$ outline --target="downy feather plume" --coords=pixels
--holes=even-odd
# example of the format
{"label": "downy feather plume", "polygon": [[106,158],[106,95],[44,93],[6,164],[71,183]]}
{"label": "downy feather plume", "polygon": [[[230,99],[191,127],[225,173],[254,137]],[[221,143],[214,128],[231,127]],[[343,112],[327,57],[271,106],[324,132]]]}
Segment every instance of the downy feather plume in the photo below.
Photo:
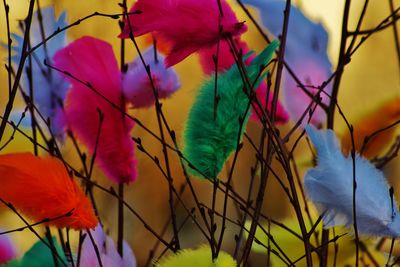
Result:
{"label": "downy feather plume", "polygon": [[134,144],[129,134],[134,124],[102,97],[104,97],[122,110],[126,110],[122,95],[122,84],[121,75],[111,45],[98,39],[90,37],[84,37],[75,41],[63,49],[57,52],[54,58],[54,63],[57,68],[68,72],[82,81],[90,83],[94,90],[72,79],[67,78],[71,82],[71,87],[67,97],[65,105],[66,123],[76,135],[78,139],[88,147],[89,151],[93,153],[96,147],[96,140],[99,133],[100,119],[98,109],[104,116],[97,146],[97,156],[96,161],[100,167],[110,179],[119,183],[136,181],[136,160],[134,156]]}
{"label": "downy feather plume", "polygon": [[[227,70],[232,67],[236,63],[229,46],[225,41],[221,41],[219,45],[218,62],[218,72],[223,72]],[[201,50],[199,53],[201,65],[204,72],[208,75],[212,75],[215,71],[215,64],[213,59],[217,54],[217,44],[214,47]],[[276,124],[282,124],[288,122],[289,118],[288,114],[283,106],[280,101],[278,101],[276,110],[275,119]],[[267,97],[268,91],[267,83],[263,80],[256,91],[256,96],[265,110],[265,105]],[[239,38],[235,38],[234,41],[238,50],[244,55],[248,54],[250,50],[246,42],[243,41]],[[255,111],[253,111],[250,116],[250,120],[258,122],[260,121]],[[273,97],[273,95],[271,91],[268,96],[268,111],[270,111]],[[255,56],[251,54],[244,63],[247,65],[250,65]],[[256,104],[256,110],[258,107]],[[257,113],[261,114],[261,111]]]}
{"label": "downy feather plume", "polygon": [[[142,108],[154,105],[155,99],[152,85],[147,73],[145,67],[139,57],[137,59],[128,65],[128,70],[123,76],[122,90],[127,101],[131,102],[135,108]],[[164,64],[164,57],[161,53],[157,52],[157,57],[156,59],[154,49],[149,49],[143,53],[144,60],[150,69],[154,86],[158,93],[158,98],[162,99],[170,97],[175,92],[179,89],[181,85],[176,72],[171,68],[166,68]]]}
{"label": "downy feather plume", "polygon": [[156,267],[186,267],[190,266],[207,267],[236,267],[237,265],[236,261],[227,252],[221,251],[216,259],[212,260],[211,250],[208,246],[204,245],[197,249],[184,249],[177,252],[176,254],[164,257],[160,261],[155,264]]}
{"label": "downy feather plume", "polygon": [[[62,140],[64,136],[64,126],[59,119],[62,113],[62,106],[68,87],[68,83],[60,77],[60,74],[44,65],[44,60],[48,61],[52,58],[56,51],[65,46],[66,42],[66,31],[59,33],[43,45],[33,52],[31,62],[27,59],[25,63],[26,70],[30,67],[32,71],[32,77],[33,95],[34,103],[44,118],[49,118],[51,122],[51,129],[56,137]],[[41,8],[41,13],[43,20],[43,29],[45,38],[57,30],[66,26],[66,12],[62,13],[56,20],[53,7]],[[41,26],[38,17],[38,10],[33,14],[33,18],[30,33],[30,42],[31,48],[43,41],[41,30]],[[12,58],[14,64],[18,64],[22,53],[23,35],[11,34],[16,43],[12,48],[15,53]],[[26,95],[30,96],[28,75],[24,74],[23,78],[21,81],[23,90]]]}
{"label": "downy feather plume", "polygon": [[[10,235],[4,234],[2,235],[0,235],[0,265],[5,264],[10,261],[16,258],[16,249],[11,239],[10,240]],[[1,228],[0,231],[1,232],[2,232]]]}
{"label": "downy feather plume", "polygon": [[[294,72],[297,77],[310,93],[315,95],[318,90],[312,88],[319,86],[332,75],[331,64],[327,54],[328,35],[322,24],[313,22],[309,19],[296,7],[292,5],[290,13],[286,47],[285,52],[285,60]],[[292,120],[296,122],[302,115],[313,100],[302,90],[285,68],[283,73],[284,83],[283,82],[284,104]],[[243,3],[257,7],[261,14],[261,19],[265,27],[275,36],[279,36],[282,32],[282,28],[284,17],[285,1],[281,0],[244,0]],[[322,109],[318,107],[313,114],[310,123],[314,125],[322,125],[326,120],[326,115]],[[328,103],[330,97],[326,96],[331,94],[332,87],[330,82],[324,89],[324,92],[320,94],[323,103]],[[302,124],[303,126],[310,119],[307,115]]]}
{"label": "downy feather plume", "polygon": [[77,229],[95,228],[97,222],[93,208],[84,194],[77,184],[70,176],[64,165],[59,159],[50,156],[38,157],[30,153],[18,153],[14,154],[0,155],[0,198],[6,202],[11,204],[24,215],[35,221],[41,221],[45,219],[53,219],[64,215],[71,211],[71,216],[66,216],[46,223],[60,228],[65,227]]}
{"label": "downy feather plume", "polygon": [[[213,0],[205,0],[201,1],[193,0],[176,0],[172,1],[158,0],[138,0],[133,6],[130,11],[132,12],[141,11],[141,14],[135,14],[129,15],[129,21],[125,21],[124,28],[120,36],[121,38],[129,38],[130,31],[135,36],[140,36],[144,34],[152,32],[157,38],[166,41],[170,46],[170,50],[165,62],[167,67],[174,65],[178,63],[193,53],[203,48],[212,46],[225,36],[229,35],[233,36],[238,35],[246,31],[247,27],[242,23],[238,21],[233,11],[225,0],[220,0],[223,16],[220,16],[220,12],[217,1]],[[220,33],[220,25],[223,29]]]}
{"label": "downy feather plume", "polygon": [[[136,267],[136,260],[131,248],[125,240],[123,243],[123,257],[122,259],[116,248],[112,239],[104,233],[102,226],[98,224],[94,231],[91,231],[94,241],[97,246],[99,250],[102,265],[105,267]],[[98,258],[97,258],[93,244],[89,238],[86,238],[82,244],[80,265],[78,266],[85,267],[98,267],[100,266]]]}
{"label": "downy feather plume", "polygon": [[[370,136],[377,131],[386,127],[394,123],[400,119],[400,99],[396,97],[396,99],[383,102],[376,108],[367,112],[358,120],[354,124],[354,130],[353,134],[355,145],[355,149],[361,153],[362,148],[364,143],[364,139],[368,136]],[[377,156],[385,150],[394,141],[394,137],[397,127],[391,127],[391,128],[381,132],[370,139],[366,146],[363,148],[362,155],[367,158],[371,158]],[[351,150],[352,146],[351,136],[347,128],[341,140],[343,150],[346,154]]]}
{"label": "downy feather plume", "polygon": [[[245,92],[244,85],[236,64],[227,71],[221,74],[218,78],[218,82],[217,93],[220,98],[216,110],[214,119],[214,91],[215,81],[213,77],[204,83],[200,89],[189,114],[184,135],[185,143],[185,149],[184,154],[190,162],[200,173],[190,168],[188,169],[195,175],[200,176],[204,176],[209,179],[215,179],[220,171],[229,155],[236,149],[238,140],[244,132],[250,112],[246,112],[249,104],[249,97]],[[246,68],[249,79],[257,88],[264,75],[258,78],[260,67],[268,63],[278,45],[278,41],[274,41],[252,61],[251,65]]]}
{"label": "downy feather plume", "polygon": [[[353,222],[353,162],[350,156],[345,157],[342,153],[337,139],[333,130],[317,130],[312,126],[308,125],[306,128],[307,133],[317,152],[318,158],[318,165],[306,173],[304,180],[305,191],[320,213],[323,217],[325,227],[331,227],[341,225],[352,226]],[[389,186],[382,172],[365,159],[357,155],[355,165],[356,180],[357,184],[356,191],[356,205],[357,227],[360,234],[376,236],[385,236],[396,237],[400,236],[400,219],[398,206],[393,196],[391,196]]]}

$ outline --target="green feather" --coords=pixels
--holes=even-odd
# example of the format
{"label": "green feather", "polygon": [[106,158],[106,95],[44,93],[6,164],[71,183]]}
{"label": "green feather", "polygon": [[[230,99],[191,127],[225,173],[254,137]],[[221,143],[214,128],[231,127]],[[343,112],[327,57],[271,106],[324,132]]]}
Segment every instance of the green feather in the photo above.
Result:
{"label": "green feather", "polygon": [[[51,251],[49,247],[45,245],[42,241],[39,241],[34,244],[30,250],[25,253],[20,263],[19,267],[51,267],[55,266],[53,256]],[[59,258],[57,256],[58,266],[64,266],[68,266],[68,264],[64,253],[62,249],[53,236],[53,243],[58,254]],[[49,242],[45,239],[47,243]]]}
{"label": "green feather", "polygon": [[[42,241],[38,240],[24,255],[21,260],[14,260],[6,264],[2,265],[0,263],[0,267],[55,267],[53,256],[51,251],[49,247],[45,245]],[[55,237],[53,237],[53,243],[57,252],[59,256],[57,259],[59,267],[65,266],[69,266],[68,262],[62,249],[58,243]],[[46,238],[46,242],[48,242]]]}
{"label": "green feather", "polygon": [[17,260],[13,260],[5,264],[0,264],[0,267],[21,267],[21,265],[19,261]]}
{"label": "green feather", "polygon": [[[236,64],[227,71],[218,76],[218,81],[217,94],[220,98],[214,119],[214,96],[215,78],[213,77],[204,83],[200,89],[189,114],[184,135],[185,144],[184,155],[193,167],[188,169],[190,173],[196,176],[205,177],[209,179],[215,179],[221,170],[225,162],[231,153],[236,150],[238,138],[238,136],[241,140],[250,112],[247,108],[249,104],[249,98],[244,89],[244,84]],[[251,65],[246,67],[247,74],[251,82],[255,83],[254,88],[257,88],[262,79],[266,74],[259,76],[260,68],[268,63],[279,45],[279,41],[274,41],[266,48],[252,61]],[[243,127],[240,127],[240,119],[243,119]]]}

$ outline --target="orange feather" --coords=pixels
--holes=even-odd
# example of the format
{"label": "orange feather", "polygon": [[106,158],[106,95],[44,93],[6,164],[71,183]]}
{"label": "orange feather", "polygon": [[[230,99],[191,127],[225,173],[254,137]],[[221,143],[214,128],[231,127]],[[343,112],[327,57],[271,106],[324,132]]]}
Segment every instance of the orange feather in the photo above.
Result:
{"label": "orange feather", "polygon": [[33,220],[38,221],[60,217],[71,211],[70,215],[48,222],[47,225],[52,225],[61,228],[66,227],[78,229],[94,228],[97,224],[97,220],[92,206],[88,199],[83,192],[69,174],[66,168],[60,160],[54,157],[49,156],[39,157],[35,156],[30,153],[17,153],[13,154],[0,155],[0,198],[4,201],[11,204],[20,212],[25,216]]}
{"label": "orange feather", "polygon": [[165,40],[161,39],[163,38],[159,36],[155,36],[154,34],[148,34],[144,35],[144,43],[146,47],[150,46],[154,44],[154,39],[156,40],[156,44],[157,50],[164,54],[168,54],[171,49],[171,45]]}
{"label": "orange feather", "polygon": [[[365,114],[361,119],[354,124],[354,138],[356,151],[361,152],[365,137],[369,136],[378,130],[386,127],[400,119],[400,98],[385,102],[380,106],[374,110]],[[394,134],[396,130],[396,126],[389,129],[382,132],[370,139],[370,140],[364,148],[362,154],[365,158],[371,158],[378,155],[391,144],[394,142]],[[344,134],[341,143],[342,143],[342,147],[345,153],[349,153],[352,147],[351,136],[348,130]]]}

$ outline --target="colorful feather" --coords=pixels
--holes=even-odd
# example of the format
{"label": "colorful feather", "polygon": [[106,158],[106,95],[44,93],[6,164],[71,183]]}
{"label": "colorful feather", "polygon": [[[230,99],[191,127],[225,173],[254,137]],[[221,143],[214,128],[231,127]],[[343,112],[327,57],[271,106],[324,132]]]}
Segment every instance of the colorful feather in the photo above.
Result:
{"label": "colorful feather", "polygon": [[[75,77],[93,86],[93,90],[71,78],[67,77],[71,83],[71,88],[67,96],[65,107],[65,111],[67,124],[80,140],[87,146],[92,154],[95,150],[97,145],[97,156],[96,161],[100,167],[110,179],[119,183],[136,181],[136,160],[134,156],[134,144],[130,136],[130,132],[134,124],[108,102],[109,101],[118,107],[122,111],[126,110],[122,94],[122,84],[121,75],[111,45],[98,39],[90,37],[84,37],[75,41],[63,49],[57,52],[54,58],[54,63],[56,67],[70,73]],[[100,119],[98,109],[104,116],[97,144],[96,140],[99,132]]]}
{"label": "colorful feather", "polygon": [[[54,236],[52,239],[52,244],[54,248],[57,253],[55,257],[52,251],[49,246],[51,246],[47,238],[43,238],[44,242],[40,240],[35,243],[23,256],[22,259],[11,261],[2,267],[50,267],[69,266],[64,252],[60,245]],[[57,264],[54,262],[57,261]]]}
{"label": "colorful feather", "polygon": [[165,257],[163,257],[160,261],[156,263],[155,267],[186,267],[190,266],[205,267],[236,267],[237,265],[236,261],[227,253],[221,250],[217,259],[212,260],[211,249],[207,246],[202,246],[196,250],[190,249],[179,250],[176,254]]}
{"label": "colorful feather", "polygon": [[[294,236],[294,234],[281,226],[265,222],[261,222],[262,228],[258,227],[255,234],[255,238],[260,242],[253,242],[252,251],[260,254],[264,254],[268,253],[268,244],[270,244],[272,249],[286,251],[288,251],[287,256],[292,262],[296,261],[295,267],[307,267],[307,262],[304,256],[305,254],[304,245],[302,240]],[[348,234],[348,229],[341,227],[335,227],[334,235],[331,231],[330,239],[334,236],[341,236],[335,243],[341,248],[335,252],[335,246],[329,246],[328,251],[328,255],[336,255],[336,257],[328,257],[327,266],[341,266],[353,266],[355,261],[354,244],[354,236]],[[301,230],[297,219],[289,216],[281,221],[285,226],[301,236]],[[374,261],[378,262],[379,266],[384,266],[387,260],[383,253],[374,249],[370,249]],[[270,266],[281,266],[285,265],[281,257],[271,252],[270,261]],[[316,222],[318,217],[311,208],[311,221],[305,220],[307,231],[310,231],[314,226],[312,222]],[[375,265],[368,261],[365,262],[368,257],[360,258],[360,266],[368,266]],[[375,242],[373,239],[369,240],[363,239],[362,242],[367,246],[372,246]],[[315,247],[318,247],[318,240],[313,236],[310,240],[310,244]],[[322,222],[315,227],[315,233],[322,233]],[[318,262],[318,253],[312,253],[313,262]],[[244,227],[249,230],[251,225],[251,221],[247,220]],[[244,231],[245,238],[248,238],[248,231]],[[273,243],[271,240],[271,235],[273,238]]]}
{"label": "colorful feather", "polygon": [[[219,43],[219,48],[218,47],[218,43],[211,47],[203,49],[198,53],[199,55],[201,65],[204,72],[208,75],[212,75],[215,71],[215,59],[218,59],[218,72],[223,72],[231,68],[236,62],[229,45],[226,40],[221,40]],[[240,39],[240,37],[233,38],[237,51],[244,56],[250,52],[250,50],[246,42]],[[249,56],[245,62],[245,63],[249,65],[254,56]],[[217,54],[217,48],[219,49],[218,54],[218,58],[216,58]]]}
{"label": "colorful feather", "polygon": [[[64,125],[60,124],[57,118],[62,112],[62,106],[68,87],[68,83],[60,77],[60,74],[44,65],[44,60],[49,61],[53,56],[57,50],[65,46],[66,42],[66,31],[59,33],[43,45],[34,51],[31,63],[28,59],[25,64],[25,69],[31,68],[32,74],[33,98],[36,106],[44,118],[49,118],[51,122],[51,129],[56,137],[62,140],[64,136]],[[45,37],[47,37],[58,29],[66,26],[66,12],[62,13],[56,20],[53,7],[49,6],[41,9],[41,13],[43,22],[43,29]],[[38,12],[36,11],[33,16],[30,34],[30,42],[31,48],[43,41],[41,33],[41,25],[38,18]],[[22,53],[23,36],[15,34],[12,35],[17,44],[13,47],[14,55],[12,58],[14,64],[18,64]],[[28,76],[24,75],[22,81],[22,88],[25,94],[30,95],[29,88],[29,83]]]}
{"label": "colorful feather", "polygon": [[[330,65],[325,64],[323,59],[305,51],[299,52],[296,56],[288,57],[286,60],[307,91],[312,95],[316,95],[319,91],[318,87],[329,78],[331,74]],[[314,101],[309,95],[305,93],[292,76],[285,70],[283,75],[284,83],[284,91],[283,89],[285,107],[293,121],[298,121],[306,110],[310,103]],[[322,125],[326,120],[326,113],[318,106],[310,118],[308,113],[301,123],[305,125],[309,120],[311,124],[318,126]],[[330,82],[324,89],[320,96],[322,103],[328,104],[329,102],[332,87]]]}
{"label": "colorful feather", "polygon": [[[135,108],[149,107],[154,105],[155,99],[152,85],[145,68],[145,67],[139,57],[137,59],[128,65],[128,70],[123,76],[123,81],[122,88],[125,98],[134,105]],[[155,58],[154,49],[149,49],[143,53],[144,62],[149,66],[151,73],[153,82],[158,94],[159,99],[163,99],[169,97],[181,87],[176,71],[170,68],[167,69],[164,64],[164,56],[157,52],[157,59]]]}
{"label": "colorful feather", "polygon": [[[12,260],[16,258],[16,249],[13,243],[7,234],[2,234],[4,235],[0,235],[0,265],[5,264]],[[1,229],[0,231],[1,233]]]}
{"label": "colorful feather", "polygon": [[[218,62],[218,71],[223,72],[227,70],[232,67],[236,63],[231,51],[228,45],[225,41],[221,41],[219,45]],[[199,52],[200,60],[203,70],[207,75],[212,75],[215,71],[215,67],[214,58],[217,54],[217,45],[213,46],[215,47],[204,49]],[[268,110],[270,112],[273,96],[272,92],[268,93],[267,84],[263,80],[256,91],[256,96],[265,110],[267,95],[268,94]],[[285,109],[279,100],[277,104],[276,117],[276,124],[282,124],[288,122],[289,117]],[[246,42],[242,41],[240,38],[235,38],[234,41],[237,49],[244,55],[248,54],[250,50]],[[257,117],[257,112],[252,111],[250,118],[253,121],[260,121],[258,115]],[[254,59],[254,55],[250,55],[245,62],[246,65],[250,65],[252,60]],[[260,110],[258,114],[262,114]],[[256,110],[258,107],[256,104]]]}
{"label": "colorful feather", "polygon": [[38,157],[28,153],[18,153],[14,154],[0,155],[0,198],[6,202],[11,204],[24,215],[35,221],[41,221],[45,219],[53,219],[64,215],[71,212],[71,216],[67,216],[46,223],[60,228],[67,227],[76,229],[95,228],[97,221],[93,209],[89,201],[74,180],[72,180],[68,172],[62,162],[56,158],[48,156],[42,157]]}
{"label": "colorful feather", "polygon": [[[290,10],[289,23],[287,37],[288,38],[287,45],[290,51],[295,46],[301,45],[301,49],[309,51],[311,50],[318,54],[322,57],[326,57],[326,52],[328,44],[328,34],[324,27],[321,23],[315,23],[305,16],[300,9],[293,5],[292,5]],[[243,0],[242,3],[256,7],[260,12],[262,22],[272,35],[277,36],[281,35],[284,18],[284,14],[283,12],[285,8],[286,2],[282,0]],[[298,47],[297,50],[301,50]]]}
{"label": "colorful feather", "polygon": [[[313,22],[306,17],[298,8],[292,5],[290,13],[285,54],[284,58],[296,76],[312,95],[317,94],[317,90],[312,87],[318,87],[329,78],[332,73],[331,68],[331,64],[327,54],[328,35],[322,24]],[[285,68],[284,73],[283,94],[284,92],[284,105],[289,114],[291,119],[296,122],[303,114],[309,105],[313,100],[303,90]],[[284,11],[286,3],[282,0],[244,0],[243,3],[257,7],[261,13],[261,19],[265,27],[275,36],[281,35],[284,16]],[[326,120],[326,115],[319,106],[315,111],[309,123],[317,126],[323,124]],[[332,87],[330,82],[324,89],[324,93],[319,94],[324,104],[329,103],[329,97]],[[303,126],[310,118],[306,117],[303,121]]]}
{"label": "colorful feather", "polygon": [[[52,250],[45,244],[40,240],[34,244],[30,250],[25,253],[20,263],[19,267],[42,267],[46,266],[47,267],[68,266],[68,262],[66,258],[63,250],[57,241],[55,237],[53,237],[52,242],[55,250],[58,256],[54,258]],[[49,244],[48,240],[45,238],[43,239]],[[55,260],[57,261],[57,265],[55,264]]]}
{"label": "colorful feather", "polygon": [[[173,1],[157,0],[138,0],[129,11],[134,12],[139,11],[142,13],[129,15],[129,20],[125,22],[125,26],[120,36],[121,38],[129,38],[130,31],[135,36],[140,36],[144,34],[152,32],[158,39],[162,39],[169,43],[171,48],[165,62],[167,67],[174,65],[178,63],[193,53],[203,48],[212,46],[225,36],[229,35],[233,36],[238,35],[246,31],[246,26],[238,21],[233,11],[225,0],[221,0],[221,8],[223,16],[220,15],[220,10],[217,1],[211,0],[205,0],[201,1],[193,0],[177,0]],[[220,33],[220,25],[223,29]]]}
{"label": "colorful feather", "polygon": [[[113,241],[110,236],[106,236],[101,225],[99,224],[94,231],[91,231],[95,243],[99,250],[102,265],[105,267],[136,267],[136,260],[134,255],[131,249],[126,241],[123,242],[123,259],[119,254],[116,249]],[[89,237],[86,237],[82,245],[80,267],[96,267],[100,266],[99,261],[96,255],[94,246]]]}
{"label": "colorful feather", "polygon": [[[256,96],[258,100],[261,104],[264,110],[271,111],[273,96],[273,92],[268,92],[268,87],[266,82],[262,81],[259,86],[256,92]],[[289,116],[286,110],[280,101],[278,100],[276,108],[275,119],[275,123],[278,124],[283,124],[288,122],[289,120]],[[258,122],[260,121],[259,117],[260,116],[256,114],[262,114],[262,111],[260,110],[258,105],[254,105],[254,109],[251,113],[250,118],[250,120]],[[267,100],[267,95],[268,97],[268,102],[266,102]],[[267,109],[266,108],[267,105]]]}
{"label": "colorful feather", "polygon": [[[332,130],[316,130],[313,126],[307,125],[306,131],[318,154],[318,163],[317,167],[308,171],[305,176],[304,180],[305,190],[308,196],[316,206],[323,218],[325,226],[330,227],[339,225],[352,226],[353,222],[353,160],[350,156],[346,157],[342,154],[337,138]],[[363,158],[357,155],[355,165],[356,180],[357,184],[356,191],[356,203],[357,227],[360,234],[379,236],[387,236],[396,237],[400,236],[400,221],[399,210],[394,198],[390,193],[389,186],[382,172],[377,169],[369,162]]]}
{"label": "colorful feather", "polygon": [[154,42],[156,42],[156,44],[157,50],[164,54],[164,55],[169,53],[170,47],[168,43],[161,41],[163,40],[158,40],[157,37],[152,34],[147,34],[143,36],[143,41],[146,47],[154,45]]}
{"label": "colorful feather", "polygon": [[[193,105],[189,114],[184,135],[185,141],[185,149],[184,154],[190,162],[200,173],[192,170],[192,173],[196,175],[203,175],[207,178],[211,179],[215,179],[229,155],[236,149],[238,140],[243,134],[250,112],[246,112],[249,104],[249,98],[244,91],[244,85],[236,65],[219,76],[217,93],[220,99],[217,106],[214,119],[214,92],[215,80],[212,78],[203,84]],[[251,65],[247,67],[247,71],[250,81],[255,82],[260,70],[260,67],[268,63],[278,45],[278,42],[273,42],[259,55],[252,61]],[[256,89],[262,78],[259,78],[255,84]],[[243,127],[241,127],[241,121],[242,119]]]}
{"label": "colorful feather", "polygon": [[[383,102],[379,107],[373,110],[366,112],[363,117],[354,123],[354,130],[353,134],[355,145],[355,149],[361,153],[365,138],[372,135],[377,131],[389,126],[400,119],[400,99],[396,97],[396,99]],[[362,155],[367,158],[371,158],[377,156],[394,141],[394,135],[396,131],[396,126],[381,132],[370,139],[363,149]],[[342,148],[345,153],[349,153],[352,148],[351,136],[348,130],[346,130],[341,140]]]}

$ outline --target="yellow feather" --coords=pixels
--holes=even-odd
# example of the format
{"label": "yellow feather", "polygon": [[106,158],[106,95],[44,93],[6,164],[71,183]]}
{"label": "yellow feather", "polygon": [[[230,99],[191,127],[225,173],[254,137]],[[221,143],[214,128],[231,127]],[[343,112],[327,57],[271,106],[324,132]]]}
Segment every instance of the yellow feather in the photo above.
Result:
{"label": "yellow feather", "polygon": [[204,245],[197,249],[187,249],[181,250],[175,254],[162,258],[160,262],[156,263],[156,267],[186,267],[190,266],[203,267],[236,267],[237,265],[236,261],[226,252],[220,251],[218,258],[213,262],[212,258],[210,246]]}

